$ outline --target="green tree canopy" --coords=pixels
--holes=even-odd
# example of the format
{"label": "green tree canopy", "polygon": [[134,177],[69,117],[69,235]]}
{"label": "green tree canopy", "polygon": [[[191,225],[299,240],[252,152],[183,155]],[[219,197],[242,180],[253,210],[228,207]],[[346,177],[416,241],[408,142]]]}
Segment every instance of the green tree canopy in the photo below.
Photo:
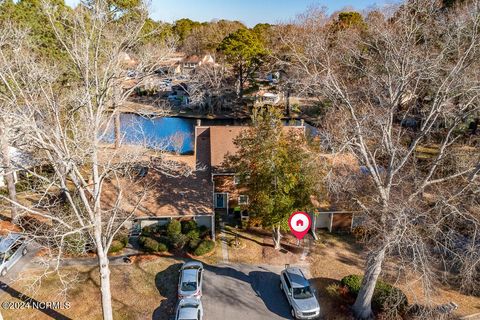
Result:
{"label": "green tree canopy", "polygon": [[228,161],[234,171],[239,175],[242,186],[246,188],[249,199],[248,209],[251,215],[260,219],[264,227],[276,227],[284,229],[288,227],[288,218],[294,211],[310,209],[311,205],[310,196],[314,194],[314,182],[309,172],[312,171],[309,164],[305,138],[302,131],[294,128],[286,129],[282,124],[280,112],[271,108],[254,109],[253,127],[241,133],[235,141],[238,151],[236,155],[230,157]]}
{"label": "green tree canopy", "polygon": [[233,65],[234,68],[239,80],[239,93],[240,99],[243,95],[243,87],[246,79],[253,74],[261,64],[262,59],[267,53],[261,41],[254,32],[248,29],[240,29],[235,32],[225,37],[216,50],[225,57],[226,61]]}

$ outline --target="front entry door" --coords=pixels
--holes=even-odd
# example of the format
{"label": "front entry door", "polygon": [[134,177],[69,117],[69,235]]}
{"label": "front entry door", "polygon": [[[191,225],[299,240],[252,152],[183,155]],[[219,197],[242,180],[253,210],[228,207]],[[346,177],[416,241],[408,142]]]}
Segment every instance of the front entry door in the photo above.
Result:
{"label": "front entry door", "polygon": [[227,194],[225,193],[216,193],[215,196],[215,208],[222,208],[220,209],[226,208],[227,202]]}

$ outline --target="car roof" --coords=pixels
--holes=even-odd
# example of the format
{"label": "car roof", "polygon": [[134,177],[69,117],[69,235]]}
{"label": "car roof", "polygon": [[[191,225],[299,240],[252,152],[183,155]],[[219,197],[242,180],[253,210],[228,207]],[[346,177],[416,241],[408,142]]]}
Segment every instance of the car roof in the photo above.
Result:
{"label": "car roof", "polygon": [[196,299],[190,298],[186,298],[188,299],[184,299],[180,300],[179,305],[179,319],[196,319],[197,317],[197,313],[200,303],[200,301]]}
{"label": "car roof", "polygon": [[14,243],[23,236],[19,233],[9,233],[7,236],[0,238],[0,253],[5,253],[12,245]]}
{"label": "car roof", "polygon": [[285,270],[287,274],[293,288],[305,287],[310,285],[308,280],[306,278],[301,269],[296,267],[290,267]]}
{"label": "car roof", "polygon": [[187,270],[182,270],[182,282],[195,282],[197,281],[197,277],[198,269],[185,269]]}
{"label": "car roof", "polygon": [[182,269],[189,268],[203,268],[203,264],[201,262],[195,261],[187,261],[189,262],[185,262],[182,266]]}

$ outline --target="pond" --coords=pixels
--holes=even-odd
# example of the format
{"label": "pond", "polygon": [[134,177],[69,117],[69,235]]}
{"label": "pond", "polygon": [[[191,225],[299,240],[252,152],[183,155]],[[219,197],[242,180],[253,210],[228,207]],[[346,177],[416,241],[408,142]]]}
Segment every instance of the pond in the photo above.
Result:
{"label": "pond", "polygon": [[[120,117],[122,140],[122,144],[129,144],[144,145],[150,148],[161,150],[172,151],[184,154],[190,154],[194,152],[194,139],[196,119],[175,117],[165,117],[151,118],[135,114],[127,113],[123,113]],[[201,123],[206,126],[221,125],[248,125],[252,122],[247,119],[210,119],[212,120],[203,119]],[[102,140],[108,143],[114,143],[114,135],[113,124],[110,124],[106,134]],[[316,128],[305,123],[307,135],[317,136]],[[284,125],[295,126],[301,124],[300,120],[284,120]]]}
{"label": "pond", "polygon": [[[153,118],[146,117],[135,114],[123,113],[120,117],[120,128],[122,136],[122,144],[143,144],[148,147],[159,150],[175,151],[184,154],[193,153],[194,149],[194,136],[196,119],[191,119],[171,117]],[[114,143],[114,135],[113,124],[111,124],[106,135],[102,140],[108,143]]]}

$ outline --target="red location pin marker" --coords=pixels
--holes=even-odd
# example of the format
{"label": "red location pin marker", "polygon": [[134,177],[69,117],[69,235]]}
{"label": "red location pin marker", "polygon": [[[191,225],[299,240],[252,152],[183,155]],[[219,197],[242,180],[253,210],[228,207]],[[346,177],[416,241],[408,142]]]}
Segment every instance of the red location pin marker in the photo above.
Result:
{"label": "red location pin marker", "polygon": [[300,240],[307,234],[310,229],[312,223],[310,215],[309,215],[305,212],[294,212],[290,217],[288,223],[289,221],[289,226],[291,230],[292,234]]}

